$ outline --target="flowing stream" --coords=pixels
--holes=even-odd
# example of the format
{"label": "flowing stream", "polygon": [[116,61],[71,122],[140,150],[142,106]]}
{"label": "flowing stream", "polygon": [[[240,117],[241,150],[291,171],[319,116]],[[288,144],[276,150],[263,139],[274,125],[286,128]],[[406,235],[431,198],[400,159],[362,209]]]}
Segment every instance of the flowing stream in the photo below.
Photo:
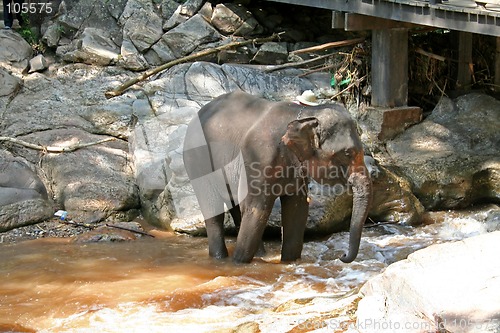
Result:
{"label": "flowing stream", "polygon": [[[131,242],[78,244],[58,239],[43,239],[0,245],[0,331],[34,332],[171,332],[180,328],[184,332],[210,332],[233,328],[245,323],[257,323],[262,332],[290,332],[305,320],[323,310],[328,311],[354,295],[362,284],[393,262],[406,258],[408,254],[435,243],[457,240],[498,229],[500,224],[498,210],[493,215],[489,212],[462,215],[453,213],[439,215],[438,223],[415,228],[396,225],[385,225],[365,229],[359,256],[353,264],[344,264],[337,259],[347,247],[348,233],[335,234],[328,239],[305,242],[302,260],[292,264],[279,264],[279,242],[271,241],[265,243],[268,255],[247,265],[234,265],[230,260],[218,261],[207,258],[207,239],[172,235],[154,239],[146,238]],[[301,309],[300,304],[316,299],[317,308]],[[287,303],[295,312],[280,311]],[[234,246],[234,239],[229,239],[230,251]]]}

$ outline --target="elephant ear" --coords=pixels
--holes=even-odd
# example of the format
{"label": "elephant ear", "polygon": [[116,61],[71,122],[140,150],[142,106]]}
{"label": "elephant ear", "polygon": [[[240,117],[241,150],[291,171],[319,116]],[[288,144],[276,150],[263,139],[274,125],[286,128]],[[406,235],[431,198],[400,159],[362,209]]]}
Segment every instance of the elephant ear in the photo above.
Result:
{"label": "elephant ear", "polygon": [[287,131],[281,140],[286,146],[290,148],[301,162],[311,158],[313,155],[315,150],[319,148],[319,140],[317,128],[319,124],[318,118],[313,117],[306,118],[295,120],[289,123],[287,127]]}

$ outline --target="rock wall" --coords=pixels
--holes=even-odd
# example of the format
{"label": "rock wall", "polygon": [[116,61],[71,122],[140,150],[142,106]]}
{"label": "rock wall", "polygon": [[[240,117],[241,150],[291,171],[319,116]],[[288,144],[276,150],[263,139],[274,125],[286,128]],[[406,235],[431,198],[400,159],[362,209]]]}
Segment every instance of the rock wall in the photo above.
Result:
{"label": "rock wall", "polygon": [[[186,125],[199,108],[220,94],[239,89],[274,100],[292,99],[308,88],[318,93],[330,87],[330,74],[318,74],[301,77],[299,70],[263,71],[267,65],[288,61],[289,50],[342,37],[328,31],[330,20],[315,9],[304,9],[307,13],[290,8],[286,17],[275,8],[266,7],[258,11],[242,5],[191,0],[184,3],[128,0],[95,1],[82,0],[69,3],[61,2],[57,14],[42,25],[43,41],[64,61],[76,64],[52,62],[47,70],[40,65],[41,73],[26,73],[32,53],[31,47],[14,31],[0,31],[0,114],[0,135],[46,146],[66,147],[109,139],[114,140],[70,153],[58,154],[35,150],[2,141],[0,194],[2,211],[0,231],[46,219],[50,210],[65,209],[77,220],[130,219],[141,212],[151,222],[162,227],[195,234],[204,233],[204,228],[197,204],[184,172],[180,150]],[[374,149],[377,145],[367,141],[367,153],[374,153],[372,163],[375,199],[369,218],[376,221],[418,224],[425,209],[453,209],[480,202],[500,202],[498,149],[499,101],[481,94],[471,94],[452,100],[444,98],[428,118],[386,144],[387,151]],[[132,73],[203,49],[227,43],[230,37],[264,35],[284,31],[280,41],[230,50],[194,63],[178,65],[110,100],[105,99],[103,94],[136,75]],[[311,216],[307,231],[313,233],[329,233],[346,228],[351,214],[352,197],[312,184]],[[22,184],[11,184],[10,178],[26,179],[26,167],[32,171],[28,181],[44,185],[44,190],[34,190]],[[15,202],[31,208],[36,213],[17,219]],[[280,227],[278,202],[271,217],[271,227]],[[352,113],[362,123],[363,119],[356,110]]]}
{"label": "rock wall", "polygon": [[[331,20],[326,11],[305,8],[297,15],[298,10],[289,8],[286,15],[275,8],[281,5],[272,6],[265,3],[248,3],[248,8],[242,3],[214,3],[201,0],[189,0],[185,2],[165,1],[112,0],[104,2],[92,0],[81,0],[72,2],[62,2],[57,13],[44,22],[41,29],[42,39],[48,47],[54,49],[59,57],[66,61],[102,65],[117,64],[127,69],[141,70],[179,58],[208,47],[213,47],[227,43],[228,38],[249,37],[259,35],[270,35],[275,32],[283,32],[280,43],[267,43],[263,45],[242,48],[221,53],[218,58],[219,63],[230,62],[272,64],[287,62],[289,51],[295,49],[297,43],[332,40],[335,36],[326,34],[322,27],[328,26]],[[304,25],[311,17],[315,18],[317,25]],[[303,10],[311,14],[305,16]],[[296,27],[301,26],[300,32]]]}
{"label": "rock wall", "polygon": [[[139,214],[140,205],[138,192],[133,175],[126,139],[132,115],[132,104],[136,97],[128,96],[110,102],[100,96],[116,80],[123,80],[127,75],[117,75],[102,68],[89,68],[85,65],[71,65],[58,69],[56,78],[36,73],[24,77],[22,93],[0,99],[1,135],[41,146],[60,148],[97,142],[103,139],[116,139],[112,141],[67,153],[53,153],[31,149],[21,145],[2,143],[0,192],[4,197],[15,198],[8,193],[16,193],[17,202],[2,202],[0,218],[0,231],[50,218],[57,209],[65,209],[75,221],[87,222],[105,219],[130,219]],[[16,204],[33,213],[26,218],[17,218]],[[36,184],[37,196],[28,195],[26,184]],[[29,175],[26,170],[33,170]]]}

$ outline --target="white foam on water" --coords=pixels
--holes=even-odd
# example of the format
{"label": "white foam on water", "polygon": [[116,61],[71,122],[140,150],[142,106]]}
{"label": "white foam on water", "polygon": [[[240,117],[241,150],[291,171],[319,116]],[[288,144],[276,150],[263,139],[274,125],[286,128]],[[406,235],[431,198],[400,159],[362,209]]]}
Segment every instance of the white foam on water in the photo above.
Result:
{"label": "white foam on water", "polygon": [[[345,232],[332,235],[328,240],[304,243],[302,260],[289,264],[279,264],[279,246],[274,242],[270,248],[276,253],[270,253],[264,262],[258,260],[249,265],[232,267],[230,263],[213,265],[222,267],[220,276],[212,276],[203,281],[203,274],[198,277],[201,282],[196,285],[193,279],[184,291],[182,287],[154,298],[103,306],[98,304],[83,307],[71,315],[43,319],[51,322],[50,328],[39,332],[74,332],[78,333],[97,332],[110,333],[133,332],[172,332],[181,329],[183,333],[201,333],[232,328],[248,322],[258,323],[262,332],[287,332],[309,318],[319,317],[346,306],[343,302],[351,301],[358,289],[369,279],[377,275],[393,262],[404,259],[412,252],[435,243],[453,241],[500,229],[500,222],[496,219],[485,220],[466,216],[455,215],[445,216],[444,222],[420,227],[409,227],[397,225],[388,225],[365,229],[363,235],[358,259],[350,264],[344,264],[338,259],[348,247],[349,233]],[[147,280],[157,286],[164,280],[155,269],[162,269],[167,274],[170,262],[152,260],[159,266],[152,268],[138,285],[148,292]],[[117,280],[134,277],[134,270],[118,276]],[[331,332],[333,326],[316,328],[316,332]],[[169,283],[177,283],[188,277],[175,279],[171,275]],[[335,325],[340,323],[340,319],[332,318],[327,324]],[[206,263],[202,270],[209,272],[212,266]],[[170,308],[175,300],[179,310]],[[81,262],[85,265],[90,264],[90,259]],[[194,272],[198,264],[194,263]],[[99,258],[91,258],[95,262]]]}

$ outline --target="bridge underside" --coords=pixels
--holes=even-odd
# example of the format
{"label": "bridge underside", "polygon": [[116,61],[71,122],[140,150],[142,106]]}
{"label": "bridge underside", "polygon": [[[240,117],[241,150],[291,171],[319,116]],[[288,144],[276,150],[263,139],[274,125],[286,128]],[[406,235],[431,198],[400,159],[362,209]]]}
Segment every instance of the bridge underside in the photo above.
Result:
{"label": "bridge underside", "polygon": [[371,75],[372,95],[371,105],[379,110],[388,110],[388,114],[395,115],[397,119],[414,117],[417,122],[420,115],[415,109],[407,106],[408,98],[408,30],[417,27],[430,27],[447,29],[458,32],[458,43],[457,48],[459,52],[457,81],[457,86],[465,89],[471,84],[472,54],[472,44],[473,34],[496,36],[497,50],[494,83],[500,87],[500,0],[481,0],[481,4],[470,0],[451,0],[441,3],[442,0],[419,1],[415,0],[266,0],[270,1],[332,10],[332,28],[343,29],[347,31],[372,31],[372,71]]}
{"label": "bridge underside", "polygon": [[435,0],[426,1],[412,0],[269,0],[271,1],[327,9],[337,12],[353,13],[396,21],[404,25],[410,23],[414,24],[487,35],[500,37],[500,0],[481,0],[476,3],[472,0],[451,0],[447,1]]}

